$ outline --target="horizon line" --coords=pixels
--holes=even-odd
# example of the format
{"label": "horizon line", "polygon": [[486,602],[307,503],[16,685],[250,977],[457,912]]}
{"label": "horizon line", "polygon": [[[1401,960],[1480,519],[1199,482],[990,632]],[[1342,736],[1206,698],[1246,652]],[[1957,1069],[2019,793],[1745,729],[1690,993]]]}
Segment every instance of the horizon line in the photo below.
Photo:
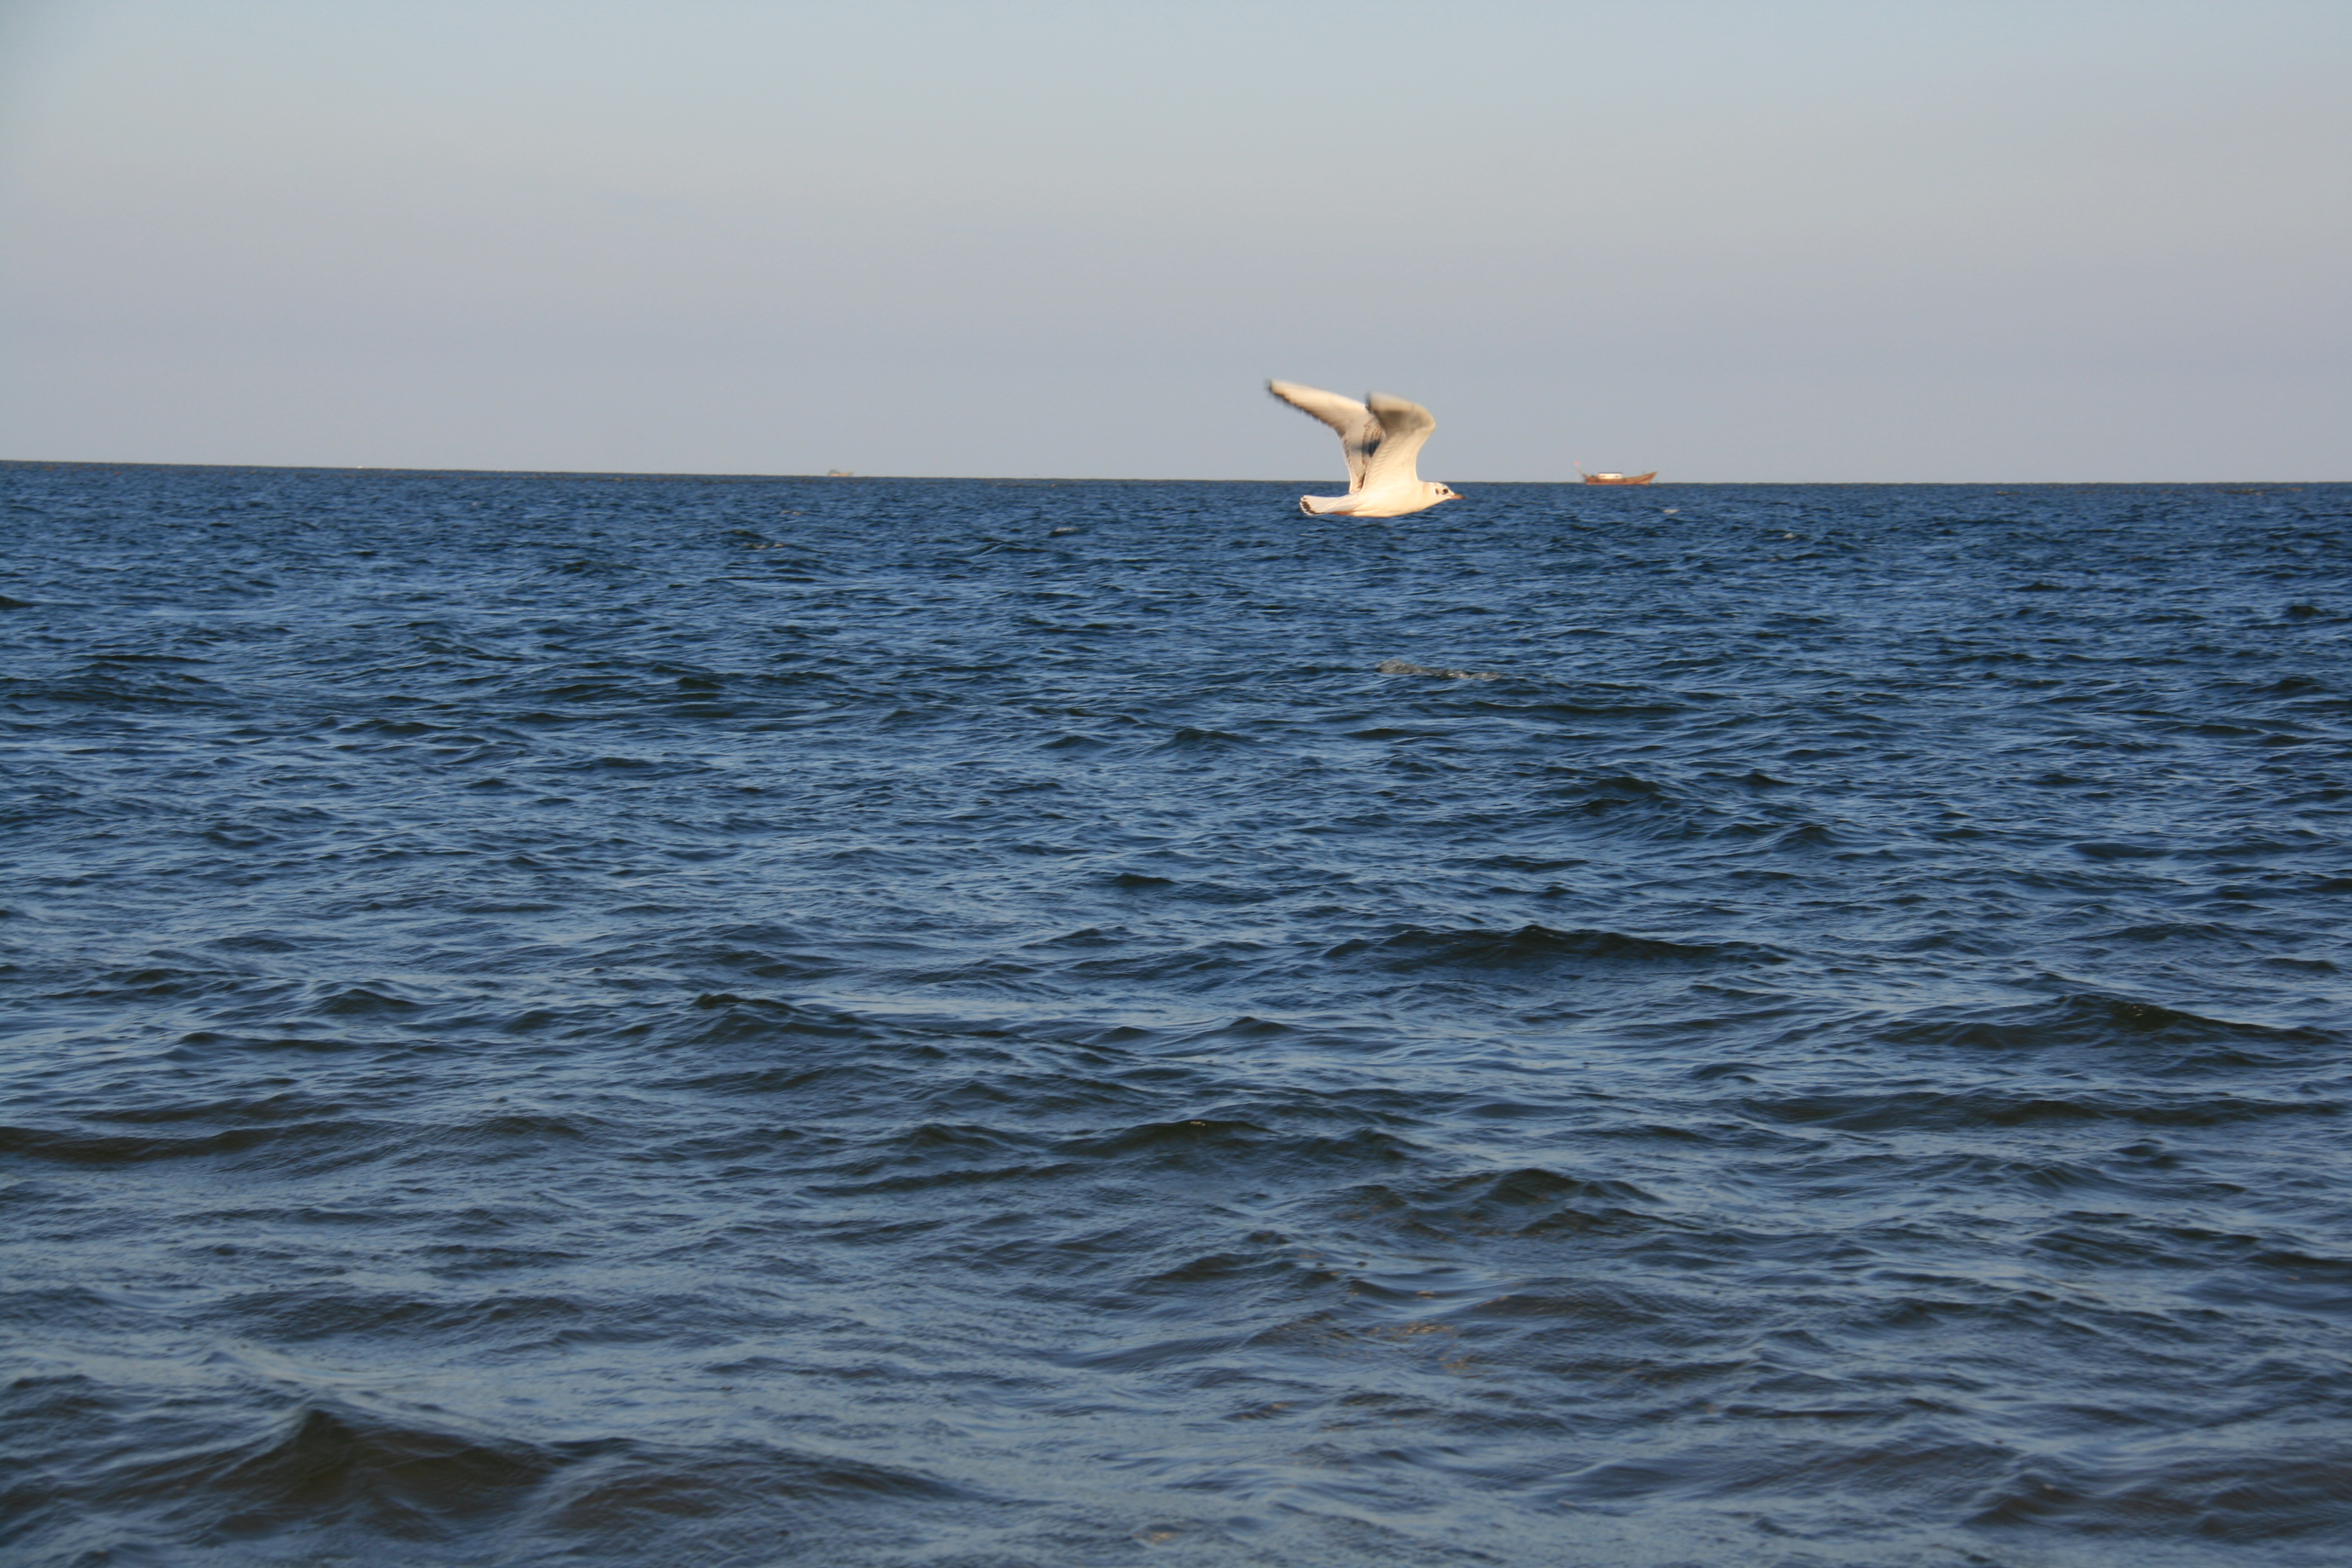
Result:
{"label": "horizon line", "polygon": [[[856,472],[768,473],[683,470],[573,469],[538,468],[498,468],[355,465],[0,458],[0,468],[187,468],[304,473],[600,479],[604,480],[772,482],[843,481],[1045,484],[1213,484],[1325,487],[1336,482],[1328,479],[1218,479],[1160,477],[1088,477],[1045,475],[907,475]],[[1453,481],[1470,486],[1555,487],[1609,490],[1709,486],[1868,487],[1938,486],[1957,488],[2131,487],[2231,487],[2304,488],[2352,483],[2346,479],[1668,479],[1640,486],[1591,485],[1581,479],[1485,479]]]}

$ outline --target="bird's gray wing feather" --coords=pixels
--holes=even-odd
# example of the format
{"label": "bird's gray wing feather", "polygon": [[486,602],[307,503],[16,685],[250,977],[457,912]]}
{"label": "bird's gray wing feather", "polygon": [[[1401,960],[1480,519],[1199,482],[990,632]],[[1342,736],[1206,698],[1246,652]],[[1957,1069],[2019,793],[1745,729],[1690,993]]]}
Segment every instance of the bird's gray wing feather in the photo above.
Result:
{"label": "bird's gray wing feather", "polygon": [[1338,394],[1299,384],[1270,380],[1266,386],[1275,397],[1331,426],[1340,437],[1347,456],[1350,494],[1361,489],[1376,454],[1381,451],[1388,434],[1381,420],[1364,404]]}
{"label": "bird's gray wing feather", "polygon": [[1423,406],[1388,395],[1373,394],[1367,399],[1370,410],[1385,434],[1370,458],[1364,482],[1375,486],[1399,481],[1418,482],[1417,455],[1437,424]]}

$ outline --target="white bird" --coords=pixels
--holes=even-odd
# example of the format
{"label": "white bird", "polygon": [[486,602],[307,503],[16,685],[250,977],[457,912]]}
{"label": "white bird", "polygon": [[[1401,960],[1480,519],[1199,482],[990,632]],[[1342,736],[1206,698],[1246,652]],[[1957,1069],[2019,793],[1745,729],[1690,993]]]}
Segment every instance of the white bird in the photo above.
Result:
{"label": "white bird", "polygon": [[1310,515],[1332,514],[1372,518],[1402,516],[1425,510],[1460,495],[1443,484],[1422,480],[1417,474],[1417,454],[1436,426],[1433,417],[1421,405],[1386,395],[1371,394],[1364,404],[1331,392],[1279,381],[1266,383],[1272,395],[1328,425],[1339,433],[1348,458],[1349,493],[1340,497],[1304,496],[1299,508]]}

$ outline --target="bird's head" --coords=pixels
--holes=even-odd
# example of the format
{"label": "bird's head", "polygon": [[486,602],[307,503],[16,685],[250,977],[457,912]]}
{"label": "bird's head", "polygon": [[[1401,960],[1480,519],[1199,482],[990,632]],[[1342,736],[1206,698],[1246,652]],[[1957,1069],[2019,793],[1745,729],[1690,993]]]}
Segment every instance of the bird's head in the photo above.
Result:
{"label": "bird's head", "polygon": [[1460,493],[1444,484],[1432,482],[1430,487],[1433,500],[1441,501],[1463,498]]}

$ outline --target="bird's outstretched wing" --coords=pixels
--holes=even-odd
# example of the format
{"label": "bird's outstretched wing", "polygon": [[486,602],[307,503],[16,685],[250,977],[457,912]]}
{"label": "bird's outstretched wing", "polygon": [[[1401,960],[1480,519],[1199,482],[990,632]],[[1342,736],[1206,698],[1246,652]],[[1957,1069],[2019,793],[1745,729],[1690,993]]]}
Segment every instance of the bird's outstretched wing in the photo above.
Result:
{"label": "bird's outstretched wing", "polygon": [[1381,450],[1388,433],[1371,408],[1347,396],[1296,384],[1270,380],[1266,384],[1272,395],[1325,423],[1339,433],[1347,455],[1350,494],[1362,489],[1375,454]]}
{"label": "bird's outstretched wing", "polygon": [[1384,433],[1368,466],[1365,483],[1386,484],[1397,481],[1418,482],[1417,456],[1436,424],[1433,416],[1422,405],[1387,395],[1372,394],[1368,396],[1369,409]]}

